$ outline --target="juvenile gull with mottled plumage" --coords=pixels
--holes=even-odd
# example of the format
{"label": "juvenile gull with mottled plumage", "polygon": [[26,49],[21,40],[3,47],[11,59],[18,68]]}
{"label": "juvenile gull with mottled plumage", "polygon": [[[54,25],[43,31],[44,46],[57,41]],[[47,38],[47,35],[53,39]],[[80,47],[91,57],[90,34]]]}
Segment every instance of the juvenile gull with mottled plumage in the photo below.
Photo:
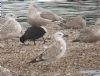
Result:
{"label": "juvenile gull with mottled plumage", "polygon": [[[19,37],[21,35],[22,29],[22,28],[19,22],[16,21],[16,17],[13,13],[9,13],[7,14],[6,14],[5,18],[2,18],[1,16],[0,21],[0,41],[2,41],[10,39]],[[1,44],[0,43],[0,47],[4,48],[3,47],[5,46]],[[9,41],[7,41],[7,42],[8,42]]]}
{"label": "juvenile gull with mottled plumage", "polygon": [[[11,13],[7,13],[9,14],[6,14],[4,22],[5,23],[1,22],[0,23],[0,40],[3,40],[12,38],[20,36],[22,29],[21,24],[20,26],[19,22],[17,22],[15,18],[17,17],[13,14]],[[3,20],[2,19],[2,21],[3,21]]]}
{"label": "juvenile gull with mottled plumage", "polygon": [[66,51],[66,43],[64,39],[63,40],[64,34],[61,32],[56,32],[54,35],[55,42],[45,49],[41,54],[31,61],[28,63],[33,63],[43,61],[47,61],[51,62],[59,59],[64,56],[64,55]]}
{"label": "juvenile gull with mottled plumage", "polygon": [[62,20],[62,23],[61,21],[60,26],[66,29],[71,29],[69,28],[77,29],[81,29],[86,27],[86,23],[85,19],[81,18],[83,17],[79,15],[80,16],[72,17],[67,17],[66,19]]}
{"label": "juvenile gull with mottled plumage", "polygon": [[86,29],[82,29],[76,39],[71,42],[90,42],[88,43],[100,41],[100,29],[98,30],[93,31],[91,28],[84,28]]}

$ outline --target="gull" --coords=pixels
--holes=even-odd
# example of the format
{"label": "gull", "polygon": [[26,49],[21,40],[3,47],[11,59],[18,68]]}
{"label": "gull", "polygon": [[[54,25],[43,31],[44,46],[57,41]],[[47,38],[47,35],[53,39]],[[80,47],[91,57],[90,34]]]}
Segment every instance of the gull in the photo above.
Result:
{"label": "gull", "polygon": [[68,0],[38,0],[36,1],[43,2],[64,2]]}
{"label": "gull", "polygon": [[86,27],[86,21],[79,15],[77,16],[72,18],[70,17],[69,19],[69,17],[64,20],[63,19],[61,24],[60,22],[60,26],[66,29],[71,29],[69,28],[77,29],[81,29]]}
{"label": "gull", "polygon": [[95,21],[95,26],[100,26],[100,18],[97,18],[96,23]]}
{"label": "gull", "polygon": [[64,39],[63,38],[65,35],[61,32],[56,32],[54,35],[55,42],[49,46],[50,47],[45,46],[45,50],[34,59],[28,63],[34,63],[42,61],[50,61],[51,62],[59,59],[65,55],[66,49],[66,43]]}
{"label": "gull", "polygon": [[100,41],[100,29],[95,31],[93,31],[93,30],[89,28],[84,28],[86,29],[81,30],[77,38],[71,42],[87,42],[85,43],[89,42],[88,43]]}
{"label": "gull", "polygon": [[[13,13],[10,13],[6,14],[5,18],[0,18],[0,41],[8,40],[8,39],[17,38],[21,35],[22,29],[21,24],[20,26],[19,22],[16,21],[16,17]],[[0,46],[2,49],[4,47],[1,43]],[[8,41],[7,42],[8,45]]]}
{"label": "gull", "polygon": [[54,20],[55,21],[58,21],[63,19],[63,18],[57,15],[51,11],[38,6],[39,5],[37,5],[33,3],[32,3],[29,8],[28,14],[27,15],[27,19],[28,23],[32,26],[37,26],[35,25],[42,26],[40,25],[46,26],[48,24],[52,24]]}
{"label": "gull", "polygon": [[20,26],[19,22],[17,22],[15,18],[17,17],[13,14],[11,13],[7,13],[9,14],[6,14],[5,18],[5,22],[3,24],[1,21],[0,26],[0,41],[3,40],[4,40],[16,37],[20,36],[22,29],[21,24]]}

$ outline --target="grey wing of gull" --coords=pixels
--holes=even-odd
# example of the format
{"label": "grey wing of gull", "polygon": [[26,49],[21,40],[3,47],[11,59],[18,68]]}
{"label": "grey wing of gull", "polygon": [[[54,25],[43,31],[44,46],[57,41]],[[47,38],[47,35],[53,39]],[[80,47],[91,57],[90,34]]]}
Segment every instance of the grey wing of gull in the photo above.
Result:
{"label": "grey wing of gull", "polygon": [[58,16],[54,13],[51,11],[47,9],[45,9],[41,7],[37,6],[39,8],[36,8],[39,13],[40,11],[40,17],[46,20],[47,20],[47,23],[50,19],[50,21],[54,21],[57,20]]}
{"label": "grey wing of gull", "polygon": [[6,19],[1,17],[0,18],[0,24],[4,24],[6,21]]}
{"label": "grey wing of gull", "polygon": [[[28,18],[28,22],[32,25],[38,24],[39,25],[51,24],[51,21],[53,21],[42,17],[41,16],[41,12],[35,11],[37,12],[33,12],[31,17],[31,14],[29,14]],[[39,13],[39,14],[38,15],[38,13]]]}
{"label": "grey wing of gull", "polygon": [[0,31],[1,29],[4,25],[4,24],[7,20],[4,18],[0,17]]}
{"label": "grey wing of gull", "polygon": [[56,59],[57,57],[61,52],[60,46],[61,47],[59,43],[55,43],[57,44],[51,45],[53,46],[47,49],[46,50],[42,55],[42,58],[48,60],[46,61],[51,61]]}
{"label": "grey wing of gull", "polygon": [[39,18],[40,22],[40,23],[47,24],[51,24],[52,22],[53,21],[42,17]]}
{"label": "grey wing of gull", "polygon": [[62,47],[58,44],[60,43],[55,43],[57,44],[53,43],[55,44],[48,46],[50,47],[46,49],[32,60],[29,62],[27,63],[34,63],[38,62],[43,61],[51,62],[56,60],[58,55],[62,52],[61,51],[60,47]]}
{"label": "grey wing of gull", "polygon": [[43,25],[47,24],[51,24],[52,22],[52,20],[41,17],[41,13],[39,14],[35,17],[34,15],[34,22],[35,22],[39,23]]}
{"label": "grey wing of gull", "polygon": [[0,34],[4,33],[2,34],[6,33],[5,34],[9,32],[10,31],[12,30],[7,30],[11,28],[13,24],[12,23],[12,22],[7,20],[4,18],[0,17]]}
{"label": "grey wing of gull", "polygon": [[61,17],[52,12],[48,10],[45,10],[41,12],[40,16],[43,18],[48,19],[53,21],[57,21],[61,19]]}
{"label": "grey wing of gull", "polygon": [[8,19],[0,17],[0,41],[3,40],[15,37],[17,37],[18,33],[17,35],[18,30],[17,23],[16,21],[12,19]]}
{"label": "grey wing of gull", "polygon": [[9,21],[5,22],[5,24],[1,27],[0,31],[2,31],[0,33],[2,34],[3,33],[7,34],[14,33],[16,28],[13,22],[14,21]]}
{"label": "grey wing of gull", "polygon": [[7,24],[3,25],[1,25],[0,30],[0,40],[3,40],[11,38],[16,37],[16,30],[15,26],[12,21],[8,21]]}
{"label": "grey wing of gull", "polygon": [[[28,16],[28,21],[30,24],[35,26],[36,25],[45,25],[53,23],[51,22],[53,21],[49,19],[47,14],[47,16],[45,16],[45,12],[48,11],[43,8],[38,6],[39,5],[34,4],[30,6]],[[49,17],[50,17],[50,16],[49,15]]]}
{"label": "grey wing of gull", "polygon": [[98,41],[98,36],[96,35],[95,34],[92,30],[93,29],[86,28],[82,30],[81,30],[78,36],[75,41],[88,42],[94,42]]}

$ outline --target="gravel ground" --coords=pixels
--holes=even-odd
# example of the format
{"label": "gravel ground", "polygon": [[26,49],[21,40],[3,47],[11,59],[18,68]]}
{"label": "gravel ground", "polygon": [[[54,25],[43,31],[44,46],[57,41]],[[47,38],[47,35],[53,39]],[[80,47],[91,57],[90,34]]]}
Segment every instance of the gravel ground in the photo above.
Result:
{"label": "gravel ground", "polygon": [[[28,64],[28,62],[34,58],[42,51],[43,51],[43,41],[37,41],[35,47],[31,41],[31,43],[27,42],[28,43],[27,45],[23,45],[17,38],[6,41],[2,41],[0,44],[2,44],[5,46],[2,48],[0,48],[0,65],[13,71],[24,76],[82,76],[82,74],[80,74],[80,70],[89,69],[99,69],[100,67],[100,43],[99,41],[95,43],[83,43],[77,42],[73,43],[70,41],[74,40],[79,32],[79,30],[71,29],[63,29],[61,31],[70,36],[67,38],[65,38],[67,45],[67,52],[64,57],[63,56],[60,60],[53,63],[46,64],[45,62],[41,62],[32,64]],[[51,36],[53,36],[51,35],[57,31],[59,31],[60,27],[58,26],[53,25],[49,25],[47,26],[46,26],[49,32],[49,35],[47,39],[47,43],[45,44],[51,44],[53,40]]]}

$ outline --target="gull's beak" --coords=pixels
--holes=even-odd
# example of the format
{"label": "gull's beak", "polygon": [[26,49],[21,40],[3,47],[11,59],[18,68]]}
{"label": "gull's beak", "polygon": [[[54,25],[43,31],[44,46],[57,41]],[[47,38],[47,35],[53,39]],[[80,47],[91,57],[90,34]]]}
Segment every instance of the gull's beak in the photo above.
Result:
{"label": "gull's beak", "polygon": [[17,19],[19,19],[19,16],[14,17]]}

